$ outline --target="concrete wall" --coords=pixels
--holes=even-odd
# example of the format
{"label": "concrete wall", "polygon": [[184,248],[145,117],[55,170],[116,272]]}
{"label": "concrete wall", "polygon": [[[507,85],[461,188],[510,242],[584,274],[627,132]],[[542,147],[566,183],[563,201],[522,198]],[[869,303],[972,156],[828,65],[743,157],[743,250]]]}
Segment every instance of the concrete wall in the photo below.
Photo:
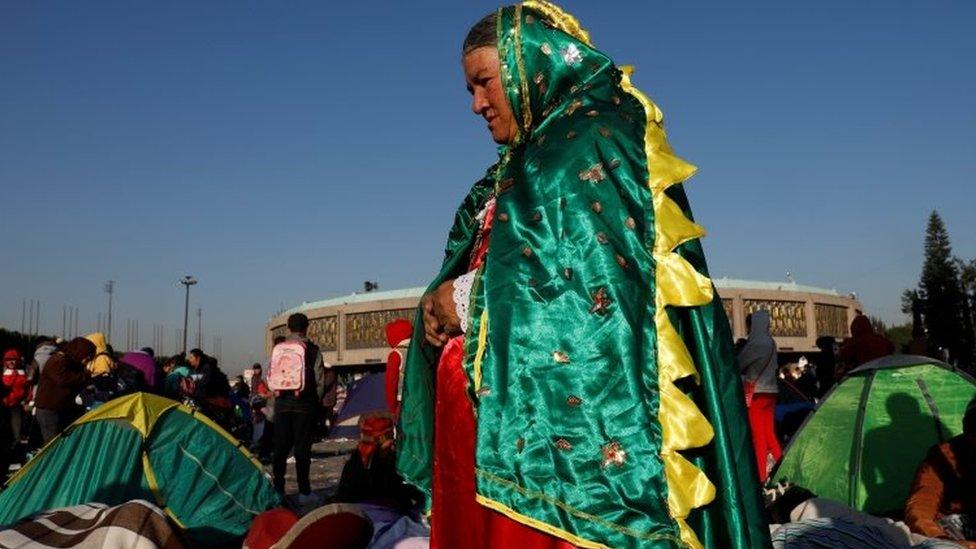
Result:
{"label": "concrete wall", "polygon": [[[819,335],[832,335],[840,339],[849,335],[849,326],[861,304],[853,298],[810,292],[728,288],[721,288],[719,293],[731,321],[734,339],[747,337],[745,316],[759,307],[771,312],[773,334],[781,352],[816,352],[815,341]],[[419,302],[417,297],[409,297],[351,303],[303,311],[311,320],[310,337],[322,346],[326,361],[335,365],[355,365],[385,363],[390,350],[386,343],[384,329],[386,323],[396,318],[406,318],[413,321],[413,311]],[[270,353],[273,336],[285,332],[286,315],[280,315],[270,321],[265,332],[266,352]],[[821,313],[818,330],[818,305]]]}

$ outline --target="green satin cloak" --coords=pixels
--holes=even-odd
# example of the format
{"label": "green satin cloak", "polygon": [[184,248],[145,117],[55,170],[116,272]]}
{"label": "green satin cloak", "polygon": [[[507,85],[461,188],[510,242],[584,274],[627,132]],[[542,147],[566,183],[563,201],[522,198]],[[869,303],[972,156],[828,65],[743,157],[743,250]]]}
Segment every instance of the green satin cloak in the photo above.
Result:
{"label": "green satin cloak", "polygon": [[[572,18],[543,1],[499,9],[499,49],[504,83],[522,130],[516,142],[501,150],[501,160],[475,185],[459,209],[449,237],[444,265],[428,291],[466,271],[477,227],[475,215],[493,195],[498,200],[487,260],[476,277],[470,304],[465,363],[477,416],[476,476],[480,503],[581,546],[640,547],[660,546],[759,547],[769,543],[753,461],[742,394],[734,364],[730,329],[719,299],[694,307],[668,306],[666,318],[687,348],[701,383],[689,378],[678,383],[710,425],[711,441],[699,448],[680,450],[714,484],[714,496],[695,496],[712,501],[690,512],[684,530],[672,505],[663,456],[661,344],[656,313],[664,287],[658,287],[660,255],[654,255],[658,226],[645,130],[661,113],[626,91],[623,74],[608,57],[588,45],[588,38]],[[434,381],[438,353],[425,342],[419,311],[406,365],[397,466],[406,479],[429,492],[432,470]],[[699,241],[690,238],[673,250],[707,281],[707,269]],[[662,191],[688,220],[692,216],[680,183]],[[685,426],[679,419],[670,418],[672,437]],[[705,491],[699,483],[680,490]],[[685,470],[674,479],[693,479]]]}

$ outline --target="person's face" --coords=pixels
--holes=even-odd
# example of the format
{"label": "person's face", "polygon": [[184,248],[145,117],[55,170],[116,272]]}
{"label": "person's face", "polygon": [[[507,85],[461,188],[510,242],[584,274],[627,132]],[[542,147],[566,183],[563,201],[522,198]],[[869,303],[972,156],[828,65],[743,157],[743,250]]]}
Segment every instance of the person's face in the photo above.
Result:
{"label": "person's face", "polygon": [[5,367],[12,368],[16,368],[19,366],[20,360],[17,358],[8,358],[3,361]]}
{"label": "person's face", "polygon": [[194,368],[198,367],[198,366],[200,362],[200,358],[197,356],[192,354],[188,356],[188,360],[189,364]]}
{"label": "person's face", "polygon": [[260,368],[254,368],[252,371],[252,376],[259,379],[262,377],[262,369]]}
{"label": "person's face", "polygon": [[482,47],[465,54],[462,61],[467,88],[472,97],[472,111],[485,119],[493,139],[500,144],[510,144],[515,140],[517,133],[517,124],[502,83],[500,73],[500,63],[496,47]]}

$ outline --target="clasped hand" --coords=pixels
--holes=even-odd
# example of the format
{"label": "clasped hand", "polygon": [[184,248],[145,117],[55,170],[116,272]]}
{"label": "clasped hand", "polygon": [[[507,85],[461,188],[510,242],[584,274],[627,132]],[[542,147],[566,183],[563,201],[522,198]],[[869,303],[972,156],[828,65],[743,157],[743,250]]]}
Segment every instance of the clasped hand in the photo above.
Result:
{"label": "clasped hand", "polygon": [[451,337],[461,334],[460,320],[457,314],[455,302],[453,296],[453,280],[447,280],[441,284],[432,292],[424,296],[421,303],[426,340],[434,347],[442,347]]}

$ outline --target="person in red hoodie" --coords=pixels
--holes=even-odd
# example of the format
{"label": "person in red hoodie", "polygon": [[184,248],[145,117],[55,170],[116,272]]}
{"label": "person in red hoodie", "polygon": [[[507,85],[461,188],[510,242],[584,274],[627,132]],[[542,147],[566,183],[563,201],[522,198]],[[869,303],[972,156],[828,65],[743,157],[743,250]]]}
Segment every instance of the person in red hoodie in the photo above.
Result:
{"label": "person in red hoodie", "polygon": [[3,365],[2,382],[6,389],[2,404],[9,411],[12,440],[11,448],[15,448],[20,440],[23,421],[24,404],[27,400],[29,393],[29,382],[24,365],[23,358],[17,349],[8,349],[3,356]]}

